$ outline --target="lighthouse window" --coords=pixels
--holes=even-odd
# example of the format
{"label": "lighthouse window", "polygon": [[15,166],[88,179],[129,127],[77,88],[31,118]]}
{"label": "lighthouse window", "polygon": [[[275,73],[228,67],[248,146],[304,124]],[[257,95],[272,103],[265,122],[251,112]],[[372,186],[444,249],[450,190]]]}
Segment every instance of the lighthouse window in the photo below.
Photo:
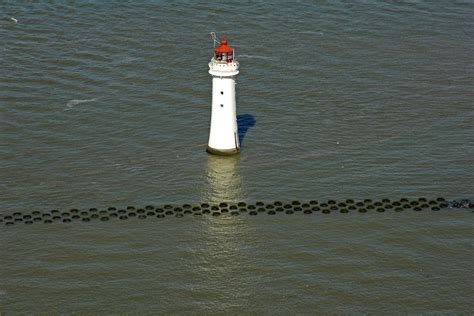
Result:
{"label": "lighthouse window", "polygon": [[221,91],[221,95],[225,94],[223,93],[225,92]]}
{"label": "lighthouse window", "polygon": [[222,107],[225,105],[221,104],[219,105]]}

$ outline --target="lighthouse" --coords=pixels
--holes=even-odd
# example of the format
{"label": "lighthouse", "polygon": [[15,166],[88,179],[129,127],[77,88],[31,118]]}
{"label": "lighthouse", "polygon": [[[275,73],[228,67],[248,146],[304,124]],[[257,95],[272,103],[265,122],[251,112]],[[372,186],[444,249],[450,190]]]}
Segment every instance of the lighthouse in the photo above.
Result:
{"label": "lighthouse", "polygon": [[239,64],[235,57],[234,48],[228,46],[227,37],[222,37],[216,48],[215,34],[211,33],[214,39],[214,53],[209,64],[209,72],[212,76],[212,108],[210,132],[207,150],[210,154],[226,155],[230,155],[239,153],[240,149],[236,116],[235,81],[235,77],[239,72]]}

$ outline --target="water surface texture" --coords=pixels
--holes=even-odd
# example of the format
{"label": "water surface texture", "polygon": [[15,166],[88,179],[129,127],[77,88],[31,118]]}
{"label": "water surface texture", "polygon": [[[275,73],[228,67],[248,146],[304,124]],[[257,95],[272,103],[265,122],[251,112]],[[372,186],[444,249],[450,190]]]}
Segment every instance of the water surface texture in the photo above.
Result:
{"label": "water surface texture", "polygon": [[[240,2],[211,3],[148,1],[139,3],[118,1],[42,2],[1,1],[0,10],[0,214],[34,210],[103,208],[184,203],[326,199],[419,197],[474,198],[474,58],[474,3],[470,1],[389,1]],[[180,218],[41,225],[0,226],[0,312],[45,314],[222,313],[337,313],[472,313],[474,306],[470,299],[473,288],[473,214],[469,211],[420,212],[348,214]],[[206,154],[211,104],[211,77],[207,72],[212,50],[211,31],[227,34],[241,64],[237,88],[237,111],[245,125],[240,156],[216,157]]]}

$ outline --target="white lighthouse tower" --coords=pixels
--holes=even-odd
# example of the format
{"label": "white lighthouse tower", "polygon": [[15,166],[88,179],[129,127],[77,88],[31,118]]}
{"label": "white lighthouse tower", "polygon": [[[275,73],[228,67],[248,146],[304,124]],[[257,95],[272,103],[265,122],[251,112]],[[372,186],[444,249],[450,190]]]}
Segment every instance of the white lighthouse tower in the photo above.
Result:
{"label": "white lighthouse tower", "polygon": [[212,109],[210,133],[207,151],[212,154],[227,155],[235,154],[239,152],[240,148],[236,117],[235,81],[235,77],[239,72],[239,63],[235,60],[234,49],[228,45],[226,35],[220,41],[218,46],[214,48],[214,55],[209,64],[209,72],[212,76]]}

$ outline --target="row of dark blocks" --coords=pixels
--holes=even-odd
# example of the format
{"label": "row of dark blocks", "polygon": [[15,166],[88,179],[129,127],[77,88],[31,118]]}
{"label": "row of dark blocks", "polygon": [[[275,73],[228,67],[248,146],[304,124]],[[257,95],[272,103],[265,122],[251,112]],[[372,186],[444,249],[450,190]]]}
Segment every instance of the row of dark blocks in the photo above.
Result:
{"label": "row of dark blocks", "polygon": [[51,210],[46,212],[34,211],[30,213],[16,212],[9,215],[0,215],[0,222],[8,226],[22,223],[26,224],[43,223],[50,224],[56,222],[68,223],[75,222],[108,221],[112,219],[125,220],[134,218],[143,219],[151,218],[158,219],[169,217],[200,216],[204,215],[217,216],[225,215],[236,216],[243,214],[254,216],[261,214],[275,215],[280,214],[311,214],[318,213],[323,214],[359,212],[357,213],[377,212],[381,213],[388,211],[400,212],[410,210],[419,212],[424,210],[437,211],[450,208],[461,208],[474,209],[474,201],[467,200],[453,201],[447,201],[441,197],[433,199],[420,198],[416,199],[403,198],[396,200],[385,199],[377,200],[366,199],[358,201],[351,199],[343,201],[329,200],[320,202],[316,200],[306,202],[294,201],[286,203],[279,201],[271,203],[258,202],[250,204],[244,202],[215,204],[203,203],[199,205],[184,204],[177,206],[169,204],[157,207],[150,205],[140,208],[130,206],[119,209],[112,207],[100,210],[96,208],[91,208],[87,210],[72,209],[68,211]]}

